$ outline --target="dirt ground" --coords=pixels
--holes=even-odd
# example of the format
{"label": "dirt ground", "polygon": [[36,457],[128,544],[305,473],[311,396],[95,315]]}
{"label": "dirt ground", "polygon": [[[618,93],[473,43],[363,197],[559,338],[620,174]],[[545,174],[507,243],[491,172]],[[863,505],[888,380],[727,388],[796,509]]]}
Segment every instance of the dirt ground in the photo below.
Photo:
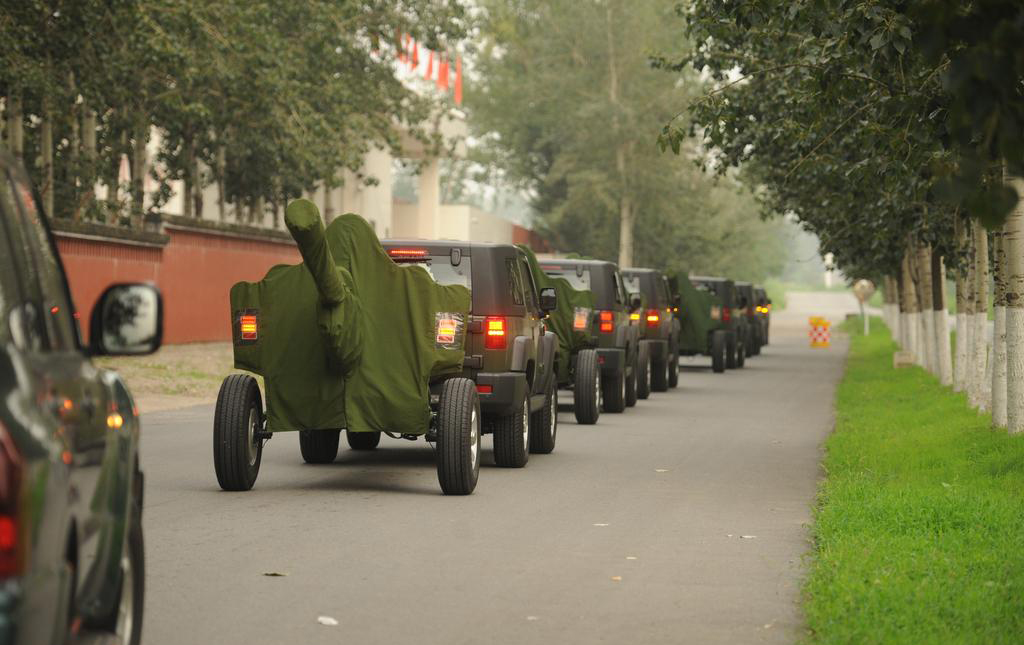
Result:
{"label": "dirt ground", "polygon": [[148,412],[214,402],[222,380],[228,374],[238,371],[233,368],[232,350],[230,342],[166,345],[152,355],[136,357],[106,357],[96,359],[96,364],[104,368],[118,371],[126,381],[141,412]]}

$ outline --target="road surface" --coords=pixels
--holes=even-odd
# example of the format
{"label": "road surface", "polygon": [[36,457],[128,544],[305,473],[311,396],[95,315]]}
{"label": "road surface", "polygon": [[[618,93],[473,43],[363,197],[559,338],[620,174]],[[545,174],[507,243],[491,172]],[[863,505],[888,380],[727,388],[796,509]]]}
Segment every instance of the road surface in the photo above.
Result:
{"label": "road surface", "polygon": [[[685,360],[678,390],[657,394],[621,415],[603,414],[597,426],[576,426],[571,411],[560,412],[557,450],[551,455],[533,456],[523,471],[494,468],[488,436],[478,488],[472,497],[440,496],[432,452],[426,444],[384,439],[377,452],[356,454],[343,447],[334,465],[303,465],[294,434],[277,435],[266,447],[259,481],[250,493],[221,493],[212,471],[211,404],[144,415],[145,524],[148,572],[144,643],[158,645],[198,643],[252,645],[294,643],[424,644],[501,643],[790,643],[802,636],[798,594],[823,441],[832,426],[832,398],[846,351],[842,337],[828,351],[807,348],[806,310],[777,313],[770,344],[742,370],[713,375],[707,359]],[[321,616],[336,619],[336,627],[317,622]]]}

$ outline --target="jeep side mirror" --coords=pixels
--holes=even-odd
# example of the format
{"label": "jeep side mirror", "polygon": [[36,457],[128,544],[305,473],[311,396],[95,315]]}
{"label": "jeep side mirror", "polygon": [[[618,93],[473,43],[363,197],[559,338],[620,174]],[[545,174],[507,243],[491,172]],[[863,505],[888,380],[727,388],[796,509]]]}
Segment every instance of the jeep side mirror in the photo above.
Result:
{"label": "jeep side mirror", "polygon": [[768,305],[772,305],[772,301],[771,299],[767,299],[767,303]]}
{"label": "jeep side mirror", "polygon": [[140,355],[155,352],[162,344],[163,322],[163,304],[160,292],[154,285],[139,283],[114,284],[105,290],[93,308],[90,319],[90,354],[95,355]]}
{"label": "jeep side mirror", "polygon": [[550,287],[540,289],[539,300],[540,300],[539,305],[541,310],[546,314],[556,309],[557,303],[557,299],[555,289]]}
{"label": "jeep side mirror", "polygon": [[678,307],[681,306],[681,297],[679,294],[675,294],[672,298],[672,302],[674,307]]}
{"label": "jeep side mirror", "polygon": [[637,294],[631,294],[629,301],[630,310],[631,312],[640,309],[642,302],[641,297]]}

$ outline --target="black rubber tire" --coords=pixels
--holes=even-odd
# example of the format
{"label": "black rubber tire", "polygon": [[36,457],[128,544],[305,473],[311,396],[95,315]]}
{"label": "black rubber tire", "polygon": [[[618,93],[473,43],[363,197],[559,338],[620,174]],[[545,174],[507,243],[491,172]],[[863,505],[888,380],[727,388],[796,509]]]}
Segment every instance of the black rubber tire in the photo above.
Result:
{"label": "black rubber tire", "polygon": [[738,345],[735,331],[726,331],[725,348],[725,363],[727,369],[733,369],[737,368],[737,349]]}
{"label": "black rubber tire", "polygon": [[628,394],[627,379],[624,370],[611,376],[602,378],[602,385],[603,411],[609,413],[619,413],[623,412],[628,404]]}
{"label": "black rubber tire", "polygon": [[352,450],[366,451],[376,449],[380,442],[382,432],[346,432],[346,437],[348,444]]}
{"label": "black rubber tire", "polygon": [[300,452],[304,461],[309,464],[324,464],[331,463],[336,459],[340,441],[340,430],[304,430],[299,432]]}
{"label": "black rubber tire", "polygon": [[259,387],[255,378],[246,374],[232,374],[224,379],[219,392],[215,410],[213,441],[214,463],[217,480],[222,489],[230,491],[246,491],[252,488],[257,478],[261,461],[263,440],[256,439],[253,444],[256,448],[255,460],[251,458],[249,451],[249,421],[255,419],[255,429],[263,431],[263,411]]}
{"label": "black rubber tire", "polygon": [[726,332],[723,330],[716,330],[712,332],[711,347],[712,368],[714,373],[723,373],[725,370],[726,354]]}
{"label": "black rubber tire", "polygon": [[529,452],[536,454],[549,454],[554,450],[557,436],[557,411],[558,399],[557,394],[558,390],[553,378],[549,382],[548,390],[546,394],[544,407],[532,414],[529,442]]}
{"label": "black rubber tire", "polygon": [[736,364],[737,368],[743,368],[745,364],[746,356],[746,347],[745,343],[741,343],[737,346],[736,353]]}
{"label": "black rubber tire", "polygon": [[668,385],[671,390],[678,386],[679,378],[679,357],[678,353],[672,353],[670,356],[668,366]]}
{"label": "black rubber tire", "polygon": [[477,484],[480,466],[482,423],[479,398],[475,383],[468,378],[450,378],[442,384],[437,413],[437,442],[436,451],[438,479],[443,493],[447,495],[467,495],[473,492]]}
{"label": "black rubber tire", "polygon": [[[145,554],[143,530],[141,520],[141,508],[136,498],[131,504],[130,516],[127,525],[127,532],[123,555],[127,557],[131,577],[132,613],[130,645],[140,645],[144,612],[145,586]],[[118,589],[116,599],[109,614],[96,623],[104,632],[108,632],[116,636],[116,642],[124,642],[123,635],[117,631],[124,626],[118,624],[120,604],[124,588],[124,570],[118,583]]]}
{"label": "black rubber tire", "polygon": [[668,359],[657,359],[651,358],[651,365],[650,388],[652,392],[664,392],[668,390]]}
{"label": "black rubber tire", "polygon": [[638,362],[637,351],[634,349],[632,361],[632,367],[629,374],[624,376],[624,397],[625,407],[634,407],[637,402],[637,392]]}
{"label": "black rubber tire", "polygon": [[596,350],[586,349],[578,352],[574,377],[574,413],[578,424],[585,425],[596,424],[600,414],[601,392],[601,378],[600,367]]}
{"label": "black rubber tire", "polygon": [[651,392],[651,380],[652,372],[651,367],[650,348],[648,343],[641,341],[638,346],[637,359],[637,385],[636,390],[638,399],[647,399]]}
{"label": "black rubber tire", "polygon": [[762,344],[761,339],[761,333],[759,329],[755,327],[751,334],[750,344],[748,346],[750,349],[750,355],[755,356],[760,355],[760,349]]}
{"label": "black rubber tire", "polygon": [[495,463],[500,467],[520,468],[526,465],[529,459],[530,411],[529,412],[530,398],[527,394],[517,411],[494,419],[491,423]]}

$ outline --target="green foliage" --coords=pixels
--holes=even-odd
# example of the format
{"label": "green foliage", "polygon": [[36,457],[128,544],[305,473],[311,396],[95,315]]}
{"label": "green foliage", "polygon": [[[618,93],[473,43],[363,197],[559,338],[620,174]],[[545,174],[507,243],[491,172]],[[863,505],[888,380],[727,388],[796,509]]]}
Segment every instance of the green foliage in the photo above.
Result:
{"label": "green foliage", "polygon": [[853,334],[847,373],[837,391],[837,428],[826,445],[826,480],[821,489],[814,531],[815,547],[812,569],[804,590],[806,619],[815,643],[1014,643],[1024,631],[1024,616],[1020,611],[1020,589],[1024,582],[1024,501],[1018,493],[1024,485],[1024,439],[990,431],[988,414],[980,416],[965,403],[964,395],[952,394],[921,368],[892,369],[893,342],[881,321],[874,319],[869,337]]}
{"label": "green foliage", "polygon": [[484,1],[483,42],[476,66],[481,80],[467,96],[472,125],[487,145],[487,164],[502,168],[515,184],[531,193],[536,222],[556,248],[578,251],[589,256],[617,260],[620,248],[620,221],[624,201],[635,215],[633,264],[671,269],[691,268],[760,278],[778,268],[783,251],[775,226],[757,221],[755,200],[731,176],[716,185],[688,160],[665,158],[656,147],[659,124],[671,118],[677,107],[697,96],[703,87],[694,73],[679,79],[649,66],[651,51],[672,51],[688,45],[677,37],[671,0],[639,3],[611,0],[585,8],[573,0]]}
{"label": "green foliage", "polygon": [[[166,181],[183,178],[195,186],[222,180],[228,201],[249,206],[260,200],[280,203],[347,167],[356,170],[370,145],[397,146],[396,122],[431,144],[419,127],[434,110],[431,100],[409,90],[394,74],[394,34],[406,32],[433,48],[442,49],[464,36],[468,27],[464,2],[366,0],[273,2],[266,0],[169,0],[56,2],[52,0],[1,0],[0,36],[5,44],[0,62],[0,94],[25,100],[26,160],[32,173],[38,149],[38,117],[53,120],[56,129],[58,182],[68,194],[91,187],[97,178],[115,182],[121,154],[133,154],[131,142],[146,142],[152,124],[161,134],[155,207],[167,198]],[[87,108],[98,113],[96,163],[89,164],[79,134]],[[58,215],[78,215],[79,199],[63,199]],[[197,161],[211,171],[199,177]]]}
{"label": "green foliage", "polygon": [[999,223],[1014,203],[1014,197],[1002,184],[998,165],[1005,162],[1011,171],[1024,170],[1024,102],[1021,91],[1024,63],[1019,44],[1024,34],[1024,7],[1010,0],[963,3],[952,0],[935,0],[912,3],[878,0],[864,2],[755,0],[741,3],[699,0],[678,10],[688,21],[688,36],[702,45],[689,57],[659,57],[659,65],[681,71],[694,68],[705,72],[719,85],[689,106],[695,125],[673,121],[664,126],[660,140],[663,149],[674,148],[689,135],[698,133],[712,154],[706,161],[719,169],[742,164],[749,180],[762,187],[767,210],[793,213],[822,240],[822,252],[833,252],[847,274],[872,275],[894,272],[909,236],[937,246],[949,256],[953,213],[959,208],[991,225]]}

